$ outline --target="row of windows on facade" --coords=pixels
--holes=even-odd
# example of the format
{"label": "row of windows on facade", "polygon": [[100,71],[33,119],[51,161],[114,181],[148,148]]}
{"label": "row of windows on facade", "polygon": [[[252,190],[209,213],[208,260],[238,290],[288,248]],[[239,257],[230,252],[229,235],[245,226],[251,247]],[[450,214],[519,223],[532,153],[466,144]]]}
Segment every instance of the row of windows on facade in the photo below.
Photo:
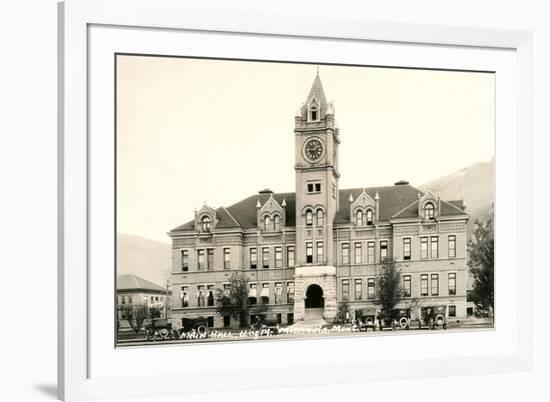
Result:
{"label": "row of windows on facade", "polygon": [[[249,305],[253,305],[258,304],[258,297],[261,304],[270,304],[270,283],[261,283],[261,291],[258,295],[258,283],[250,283],[249,285],[247,301]],[[196,306],[201,307],[210,307],[215,306],[215,290],[214,285],[197,285]],[[294,282],[286,282],[285,296],[283,297],[283,282],[276,282],[274,286],[274,304],[287,303],[294,303]],[[181,307],[189,307],[190,291],[189,286],[181,286],[180,296],[181,300]],[[224,284],[223,289],[224,293],[228,294],[231,289],[230,284]]]}
{"label": "row of windows on facade", "polygon": [[[430,274],[420,274],[420,296],[440,296],[440,289],[439,282],[440,274],[436,273]],[[412,275],[408,274],[402,276],[402,291],[403,297],[411,297],[412,293]],[[367,278],[367,299],[372,300],[376,300],[376,282],[375,278]],[[354,300],[363,300],[363,279],[359,278],[354,280]],[[448,273],[448,295],[451,296],[456,295],[456,273]],[[342,279],[342,301],[350,301],[350,279]]]}
{"label": "row of windows on facade", "polygon": [[[143,296],[143,301],[146,303],[154,303],[163,302],[164,300],[164,296]],[[133,296],[119,296],[117,299],[119,305],[129,304],[133,304],[134,300]],[[140,303],[140,301],[136,300],[136,302]]]}
{"label": "row of windows on facade", "polygon": [[[420,259],[434,259],[439,258],[439,236],[420,237]],[[306,264],[324,263],[324,241],[315,242],[316,253],[314,257],[314,242],[306,242]],[[197,270],[214,270],[214,249],[198,249],[197,254]],[[375,241],[368,241],[367,246],[367,263],[376,263]],[[448,235],[448,258],[456,258],[456,235]],[[363,264],[362,243],[357,241],[354,245],[354,264]],[[283,268],[283,250],[281,246],[274,246],[275,268]],[[379,257],[382,262],[388,260],[388,240],[379,241]],[[411,260],[411,238],[407,237],[403,239],[403,260]],[[249,248],[250,269],[256,269],[258,265],[258,248]],[[350,264],[350,243],[342,243],[342,265]],[[286,255],[287,259],[287,267],[295,267],[295,246],[288,246]],[[270,247],[262,247],[262,268],[270,268]],[[182,271],[189,271],[189,250],[181,250]],[[224,259],[223,266],[226,270],[231,268],[231,253],[230,248],[223,248]]]}

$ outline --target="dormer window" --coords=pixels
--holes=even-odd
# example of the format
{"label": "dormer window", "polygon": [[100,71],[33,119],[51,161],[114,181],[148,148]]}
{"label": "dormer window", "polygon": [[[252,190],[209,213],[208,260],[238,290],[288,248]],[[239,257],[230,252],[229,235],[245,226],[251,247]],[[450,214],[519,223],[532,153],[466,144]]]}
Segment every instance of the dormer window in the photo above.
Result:
{"label": "dormer window", "polygon": [[425,219],[429,220],[433,220],[434,218],[434,204],[430,202],[429,202],[425,204],[424,209],[424,215]]}
{"label": "dormer window", "polygon": [[307,210],[306,213],[306,226],[312,226],[313,222],[313,215],[311,210]]}
{"label": "dormer window", "polygon": [[360,209],[357,213],[357,217],[356,222],[357,226],[363,226],[363,213]]}
{"label": "dormer window", "polygon": [[271,220],[269,216],[265,216],[264,221],[264,229],[265,231],[269,231],[271,228]]}
{"label": "dormer window", "polygon": [[320,112],[318,103],[316,99],[313,99],[310,104],[309,109],[309,120],[310,122],[314,122],[319,121],[320,116]]}
{"label": "dormer window", "polygon": [[202,229],[203,232],[210,232],[211,228],[211,221],[210,217],[206,216],[204,217],[203,217],[201,221]]}
{"label": "dormer window", "polygon": [[366,224],[368,225],[372,225],[373,223],[373,211],[370,209],[368,209],[366,213]]}

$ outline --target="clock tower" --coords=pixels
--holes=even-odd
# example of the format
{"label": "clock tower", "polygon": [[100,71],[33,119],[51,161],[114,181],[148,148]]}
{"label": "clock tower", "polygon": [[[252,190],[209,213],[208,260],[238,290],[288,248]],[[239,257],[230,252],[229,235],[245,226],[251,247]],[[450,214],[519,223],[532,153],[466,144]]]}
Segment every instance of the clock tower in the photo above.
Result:
{"label": "clock tower", "polygon": [[295,117],[295,163],[296,185],[296,225],[295,320],[307,319],[315,313],[321,313],[325,320],[331,321],[336,316],[336,287],[335,256],[333,238],[333,223],[339,201],[339,190],[338,149],[340,141],[338,129],[335,125],[334,107],[332,103],[327,102],[318,72],[305,102],[298,110]]}

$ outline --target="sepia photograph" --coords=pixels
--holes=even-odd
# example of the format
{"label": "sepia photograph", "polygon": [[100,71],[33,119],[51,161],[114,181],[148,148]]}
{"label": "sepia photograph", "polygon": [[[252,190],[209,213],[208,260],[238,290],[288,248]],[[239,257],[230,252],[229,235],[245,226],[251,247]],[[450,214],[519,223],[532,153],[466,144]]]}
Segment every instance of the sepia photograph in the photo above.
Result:
{"label": "sepia photograph", "polygon": [[494,330],[495,76],[494,72],[407,68],[386,66],[342,65],[124,54],[115,57],[115,246],[114,321],[117,347],[218,342],[308,339],[327,337],[390,336],[418,334],[437,336],[450,332]]}

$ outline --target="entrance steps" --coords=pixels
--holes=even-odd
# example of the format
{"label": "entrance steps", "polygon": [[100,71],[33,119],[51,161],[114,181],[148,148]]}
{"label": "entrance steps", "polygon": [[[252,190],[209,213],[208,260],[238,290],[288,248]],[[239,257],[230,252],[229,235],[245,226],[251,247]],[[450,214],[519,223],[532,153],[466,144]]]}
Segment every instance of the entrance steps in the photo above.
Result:
{"label": "entrance steps", "polygon": [[305,317],[303,321],[298,321],[292,325],[292,328],[300,329],[307,328],[313,328],[328,325],[327,321],[324,320],[323,316],[324,308],[305,308]]}

